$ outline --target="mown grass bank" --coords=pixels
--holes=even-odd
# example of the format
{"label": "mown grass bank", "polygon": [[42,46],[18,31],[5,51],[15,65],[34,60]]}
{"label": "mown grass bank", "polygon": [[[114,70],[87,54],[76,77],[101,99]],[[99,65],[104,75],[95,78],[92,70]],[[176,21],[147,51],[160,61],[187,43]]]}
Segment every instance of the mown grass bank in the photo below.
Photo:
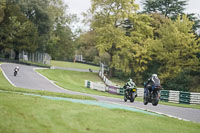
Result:
{"label": "mown grass bank", "polygon": [[64,132],[83,133],[87,132],[96,133],[100,133],[104,132],[109,133],[134,133],[138,132],[143,133],[173,133],[177,132],[184,133],[197,133],[200,128],[200,124],[191,122],[182,121],[177,119],[166,117],[161,117],[149,115],[145,114],[116,109],[108,109],[100,107],[75,103],[68,102],[64,101],[58,101],[50,100],[38,97],[28,96],[18,94],[8,93],[4,93],[0,92],[0,107],[1,111],[0,116],[0,132],[5,133],[33,133],[37,132],[48,133],[60,133]]}
{"label": "mown grass bank", "polygon": [[122,98],[122,96],[110,94],[107,92],[102,92],[90,89],[85,87],[85,80],[87,80],[95,82],[101,82],[103,81],[99,78],[97,73],[82,72],[70,71],[66,70],[50,69],[39,69],[41,70],[36,70],[48,78],[53,81],[58,85],[66,89],[70,90],[75,91],[92,94],[106,96],[113,97]]}
{"label": "mown grass bank", "polygon": [[68,68],[84,69],[85,69],[89,70],[87,69],[98,70],[96,71],[100,70],[100,67],[89,65],[81,63],[68,62],[62,61],[51,60],[51,66],[61,67]]}

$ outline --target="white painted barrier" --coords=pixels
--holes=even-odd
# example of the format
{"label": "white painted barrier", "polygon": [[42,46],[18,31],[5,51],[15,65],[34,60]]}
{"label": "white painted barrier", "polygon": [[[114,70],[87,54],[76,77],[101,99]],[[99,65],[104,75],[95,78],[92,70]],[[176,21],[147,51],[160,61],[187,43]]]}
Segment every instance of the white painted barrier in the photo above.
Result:
{"label": "white painted barrier", "polygon": [[85,87],[89,88],[100,91],[106,91],[106,85],[105,85],[101,83],[88,81],[89,80],[85,80]]}
{"label": "white painted barrier", "polygon": [[137,96],[139,97],[143,97],[144,95],[144,88],[137,88]]}
{"label": "white painted barrier", "polygon": [[174,91],[170,90],[169,93],[169,95],[168,102],[177,103],[179,103],[179,98],[180,92],[178,91]]}
{"label": "white painted barrier", "polygon": [[190,93],[190,104],[200,104],[200,93]]}

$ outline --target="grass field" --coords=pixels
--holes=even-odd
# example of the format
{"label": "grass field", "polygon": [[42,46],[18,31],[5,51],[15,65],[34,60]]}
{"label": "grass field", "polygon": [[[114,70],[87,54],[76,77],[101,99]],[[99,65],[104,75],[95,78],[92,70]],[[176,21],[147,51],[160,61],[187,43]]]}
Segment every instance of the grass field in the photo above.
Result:
{"label": "grass field", "polygon": [[100,67],[94,66],[89,65],[80,63],[67,62],[63,61],[58,61],[52,60],[51,62],[51,66],[55,66],[60,67],[69,68],[84,69],[89,69],[89,68],[93,70],[100,70]]}
{"label": "grass field", "polygon": [[161,117],[149,115],[145,114],[116,109],[108,109],[100,107],[75,103],[68,102],[64,101],[55,101],[37,97],[8,93],[0,93],[0,107],[1,111],[0,116],[0,132],[3,133],[34,133],[38,132],[45,133],[61,133],[65,132],[76,133],[83,132],[100,133],[104,132],[109,133],[146,133],[173,133],[177,132],[182,133],[197,133],[200,128],[200,123],[195,123],[183,121],[177,119],[166,117]]}
{"label": "grass field", "polygon": [[70,71],[65,70],[51,69],[43,69],[39,70],[36,70],[48,78],[53,81],[58,85],[66,89],[80,92],[92,94],[107,96],[113,97],[122,98],[122,96],[110,94],[106,92],[102,92],[90,89],[91,88],[85,88],[85,80],[87,80],[95,82],[101,82],[103,81],[99,78],[97,73],[82,72]]}

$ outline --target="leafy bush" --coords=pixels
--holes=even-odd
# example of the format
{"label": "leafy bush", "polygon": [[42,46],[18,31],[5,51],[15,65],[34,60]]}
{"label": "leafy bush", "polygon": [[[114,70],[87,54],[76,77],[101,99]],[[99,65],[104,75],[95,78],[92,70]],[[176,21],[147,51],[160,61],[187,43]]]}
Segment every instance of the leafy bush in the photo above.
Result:
{"label": "leafy bush", "polygon": [[170,90],[185,91],[189,91],[190,87],[191,80],[187,74],[185,73],[187,72],[182,72],[178,74],[175,78],[169,79],[165,81],[164,80],[163,87],[165,89]]}

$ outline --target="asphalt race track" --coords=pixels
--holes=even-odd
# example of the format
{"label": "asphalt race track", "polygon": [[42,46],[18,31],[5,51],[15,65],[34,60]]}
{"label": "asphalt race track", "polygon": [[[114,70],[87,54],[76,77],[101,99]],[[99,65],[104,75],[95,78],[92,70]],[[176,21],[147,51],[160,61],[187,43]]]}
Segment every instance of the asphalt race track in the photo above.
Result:
{"label": "asphalt race track", "polygon": [[[83,95],[90,96],[96,98],[98,101],[103,102],[120,105],[125,105],[129,107],[138,108],[143,110],[147,110],[153,112],[159,113],[160,114],[164,114],[168,116],[173,117],[180,119],[196,122],[200,123],[200,109],[183,108],[181,107],[170,106],[158,104],[157,106],[152,106],[152,104],[145,105],[141,102],[136,101],[133,103],[128,102],[124,102],[123,99],[115,98],[108,97],[95,95],[77,92],[66,90],[62,88],[57,86],[51,81],[50,81],[46,78],[35,71],[34,69],[37,69],[37,67],[23,65],[10,63],[5,63],[7,64],[1,64],[1,67],[4,74],[11,84],[12,84],[17,87],[25,88],[30,89],[44,90],[54,92],[69,93],[67,94]],[[15,66],[19,66],[20,69],[18,75],[15,77],[13,74]]]}

